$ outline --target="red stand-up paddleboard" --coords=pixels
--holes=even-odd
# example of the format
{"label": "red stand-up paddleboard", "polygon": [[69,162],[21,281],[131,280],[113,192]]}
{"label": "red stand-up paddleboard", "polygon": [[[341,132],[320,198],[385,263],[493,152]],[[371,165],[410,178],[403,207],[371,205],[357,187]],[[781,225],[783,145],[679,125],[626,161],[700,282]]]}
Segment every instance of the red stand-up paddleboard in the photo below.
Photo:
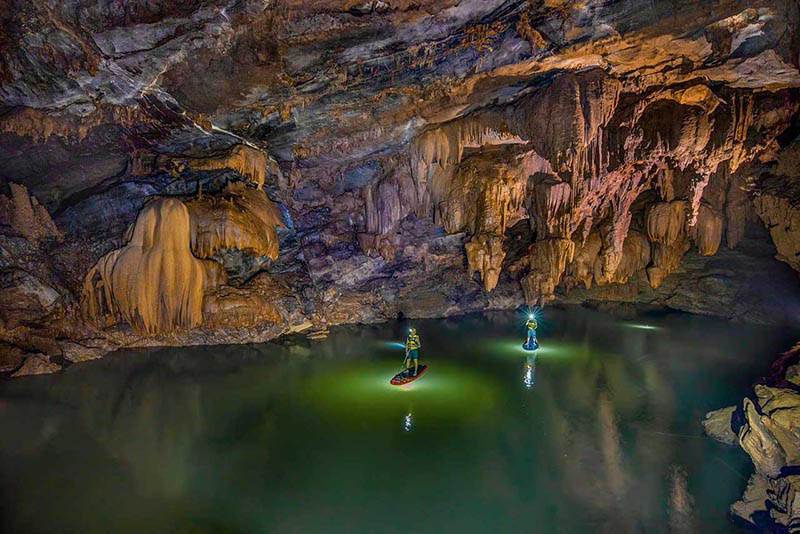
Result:
{"label": "red stand-up paddleboard", "polygon": [[413,368],[404,370],[396,375],[392,378],[390,383],[396,386],[400,386],[408,384],[418,379],[426,373],[428,366],[423,364],[419,366],[417,372],[416,376],[412,376]]}

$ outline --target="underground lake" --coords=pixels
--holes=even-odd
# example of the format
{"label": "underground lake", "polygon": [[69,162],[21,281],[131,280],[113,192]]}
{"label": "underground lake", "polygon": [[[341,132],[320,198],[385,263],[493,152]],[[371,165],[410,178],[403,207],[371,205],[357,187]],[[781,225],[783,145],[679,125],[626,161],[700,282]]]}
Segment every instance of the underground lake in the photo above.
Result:
{"label": "underground lake", "polygon": [[[793,340],[789,331],[677,313],[616,316],[582,307],[544,309],[539,320],[540,351],[523,351],[525,312],[490,312],[440,319],[394,321],[382,324],[334,327],[322,342],[291,335],[266,344],[123,350],[97,361],[73,365],[61,373],[0,382],[0,530],[5,533],[113,533],[512,532],[680,532],[739,533],[727,509],[743,492],[753,466],[745,453],[704,436],[701,422],[706,412],[737,402],[772,362],[768,357],[788,348]],[[431,366],[427,375],[406,387],[388,384],[403,360],[402,340],[411,325],[420,332],[422,362]]]}

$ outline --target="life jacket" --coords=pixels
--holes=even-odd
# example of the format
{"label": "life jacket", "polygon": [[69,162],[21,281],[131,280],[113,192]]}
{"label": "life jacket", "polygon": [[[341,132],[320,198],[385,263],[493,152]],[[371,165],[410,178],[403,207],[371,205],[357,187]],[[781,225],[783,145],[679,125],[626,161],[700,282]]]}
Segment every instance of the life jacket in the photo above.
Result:
{"label": "life jacket", "polygon": [[420,349],[420,343],[419,336],[415,334],[409,334],[406,343],[406,348],[410,350]]}
{"label": "life jacket", "polygon": [[537,321],[532,319],[528,321],[526,326],[528,330],[533,330],[537,329],[538,325]]}

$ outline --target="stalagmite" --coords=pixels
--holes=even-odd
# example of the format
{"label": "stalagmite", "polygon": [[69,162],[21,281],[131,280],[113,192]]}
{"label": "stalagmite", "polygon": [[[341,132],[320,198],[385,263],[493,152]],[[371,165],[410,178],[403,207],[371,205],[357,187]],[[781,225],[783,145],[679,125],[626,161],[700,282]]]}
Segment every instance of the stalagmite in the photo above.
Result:
{"label": "stalagmite", "polygon": [[48,238],[63,239],[63,235],[58,229],[46,208],[40,204],[35,196],[30,195],[26,186],[11,182],[9,186],[11,191],[11,199],[0,194],[0,223],[7,224],[24,237],[36,245],[42,240]]}
{"label": "stalagmite", "polygon": [[279,209],[267,197],[263,190],[246,188],[243,183],[233,183],[221,196],[190,200],[186,203],[174,198],[157,198],[144,207],[129,232],[127,244],[101,258],[85,277],[82,299],[83,317],[107,326],[123,320],[139,331],[149,334],[165,333],[180,328],[193,328],[204,324],[204,312],[209,314],[209,326],[252,325],[260,322],[278,320],[271,304],[258,295],[249,295],[231,288],[220,287],[227,279],[220,263],[208,260],[221,250],[234,249],[275,259],[278,255],[278,241],[276,227],[282,224]]}
{"label": "stalagmite", "polygon": [[191,328],[201,325],[203,318],[203,299],[205,291],[224,280],[224,273],[218,264],[196,258],[190,250],[191,225],[189,211],[179,199],[159,198],[146,205],[140,213],[134,226],[130,229],[126,245],[103,256],[85,277],[82,299],[82,308],[86,318],[108,324],[121,320],[128,322],[135,330],[150,334],[168,332],[176,328]]}
{"label": "stalagmite", "polygon": [[236,249],[260,256],[266,256],[273,260],[277,258],[279,245],[276,227],[283,226],[279,209],[266,195],[263,190],[246,188],[243,183],[237,182],[228,186],[224,194],[218,197],[208,196],[190,201],[186,204],[191,217],[191,250],[198,258],[211,258],[221,249]]}

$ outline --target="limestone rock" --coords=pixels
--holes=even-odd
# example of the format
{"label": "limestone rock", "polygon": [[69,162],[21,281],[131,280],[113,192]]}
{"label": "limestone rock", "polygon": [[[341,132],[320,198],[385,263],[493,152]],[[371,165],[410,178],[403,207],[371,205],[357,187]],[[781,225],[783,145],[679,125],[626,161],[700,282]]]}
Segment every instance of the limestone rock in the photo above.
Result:
{"label": "limestone rock", "polygon": [[74,363],[88,361],[98,359],[117,347],[102,338],[96,338],[94,339],[84,339],[73,341],[62,341],[59,343],[65,360]]}
{"label": "limestone rock", "polygon": [[730,407],[708,412],[705,419],[702,423],[706,434],[715,439],[729,445],[735,445],[738,439],[731,427],[731,422],[732,416],[737,406],[730,406]]}
{"label": "limestone rock", "polygon": [[213,289],[204,296],[203,307],[203,324],[208,327],[215,328],[223,327],[240,328],[251,328],[264,323],[278,323],[283,320],[278,307],[281,298],[287,295],[287,289],[277,284],[266,274],[261,274],[242,288],[233,288],[224,286]]}
{"label": "limestone rock", "polygon": [[789,199],[769,194],[762,194],[754,200],[757,213],[769,230],[778,252],[777,259],[786,262],[794,269],[800,271],[800,232],[800,209],[792,205]]}
{"label": "limestone rock", "polygon": [[531,269],[529,274],[521,280],[527,303],[534,305],[543,305],[553,298],[555,287],[560,281],[568,263],[572,261],[576,244],[572,240],[553,238],[535,242],[530,248],[529,252]]}
{"label": "limestone rock", "polygon": [[32,354],[26,358],[24,363],[13,375],[14,377],[18,377],[43,374],[47,374],[59,371],[61,367],[54,363],[50,362],[46,356],[39,354]]}
{"label": "limestone rock", "polygon": [[43,239],[52,238],[59,240],[63,239],[63,235],[58,229],[46,208],[40,204],[35,196],[30,195],[28,189],[23,185],[11,182],[9,186],[12,194],[11,199],[0,194],[0,223],[8,224],[17,232],[36,245]]}
{"label": "limestone rock", "polygon": [[24,353],[20,348],[10,344],[0,343],[0,373],[8,373],[14,371],[20,367],[24,360]]}
{"label": "limestone rock", "polygon": [[0,272],[0,316],[7,321],[34,320],[42,318],[55,310],[61,300],[61,296],[53,287],[29,273],[20,269],[12,269]]}
{"label": "limestone rock", "polygon": [[800,364],[796,364],[789,367],[786,374],[786,380],[800,387]]}
{"label": "limestone rock", "polygon": [[758,516],[766,511],[769,500],[768,491],[770,487],[768,479],[761,475],[757,474],[753,474],[748,481],[747,487],[741,500],[734,503],[731,507],[731,511],[734,515],[743,519],[754,526],[759,524]]}
{"label": "limestone rock", "polygon": [[[746,397],[741,405],[744,421],[739,429],[738,442],[752,459],[756,472],[750,479],[742,500],[732,505],[731,512],[759,529],[766,531],[793,531],[800,523],[800,476],[794,472],[800,460],[800,392],[791,389],[764,385],[755,385],[755,400]],[[709,433],[717,434],[718,420],[726,419],[728,409],[710,413],[704,425]],[[783,356],[791,357],[792,350]]]}

